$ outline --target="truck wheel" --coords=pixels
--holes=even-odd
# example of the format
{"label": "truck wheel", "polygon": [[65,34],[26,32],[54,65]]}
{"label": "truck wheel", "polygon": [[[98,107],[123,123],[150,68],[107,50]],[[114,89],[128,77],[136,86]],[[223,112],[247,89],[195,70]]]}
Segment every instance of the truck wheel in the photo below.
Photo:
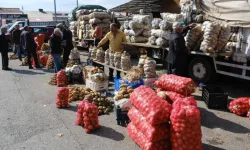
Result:
{"label": "truck wheel", "polygon": [[199,58],[196,58],[192,60],[189,65],[189,76],[194,80],[198,82],[206,83],[209,82],[214,74],[214,70],[212,65],[209,61],[204,58],[203,59]]}

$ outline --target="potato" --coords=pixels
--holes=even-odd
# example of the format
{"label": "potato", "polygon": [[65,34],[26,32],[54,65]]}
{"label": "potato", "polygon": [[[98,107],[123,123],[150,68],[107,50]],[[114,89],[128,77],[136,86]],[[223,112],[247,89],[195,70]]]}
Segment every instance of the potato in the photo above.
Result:
{"label": "potato", "polygon": [[129,86],[127,84],[123,84],[119,87],[121,88],[125,87],[126,88]]}
{"label": "potato", "polygon": [[134,90],[133,89],[129,89],[128,92],[128,93],[132,93]]}
{"label": "potato", "polygon": [[130,97],[129,94],[125,94],[124,97],[125,98],[129,98]]}

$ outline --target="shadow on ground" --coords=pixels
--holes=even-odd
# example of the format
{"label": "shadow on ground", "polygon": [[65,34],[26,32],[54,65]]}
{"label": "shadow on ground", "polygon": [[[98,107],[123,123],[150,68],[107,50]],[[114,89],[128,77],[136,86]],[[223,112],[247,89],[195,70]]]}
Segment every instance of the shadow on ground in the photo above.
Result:
{"label": "shadow on ground", "polygon": [[216,128],[220,128],[226,131],[228,131],[234,133],[248,133],[249,131],[249,129],[236,123],[230,121],[219,117],[215,114],[212,112],[210,112],[203,108],[199,108],[201,114],[201,118],[204,118],[201,121],[202,126],[212,129]]}
{"label": "shadow on ground", "polygon": [[115,141],[120,141],[124,140],[125,136],[122,134],[118,132],[113,129],[108,127],[102,126],[101,128],[92,132],[92,134],[106,138],[111,139]]}
{"label": "shadow on ground", "polygon": [[205,144],[203,142],[202,147],[203,145],[203,150],[227,150],[225,149],[219,148],[211,145]]}
{"label": "shadow on ground", "polygon": [[32,75],[43,75],[46,73],[33,72],[35,71],[29,70],[23,70],[13,69],[13,72],[15,72],[19,74],[23,74]]}

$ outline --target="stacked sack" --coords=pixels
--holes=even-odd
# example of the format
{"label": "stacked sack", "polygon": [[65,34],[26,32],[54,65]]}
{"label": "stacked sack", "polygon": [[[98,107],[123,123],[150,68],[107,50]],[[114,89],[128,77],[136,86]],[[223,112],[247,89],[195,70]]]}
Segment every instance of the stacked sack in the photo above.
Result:
{"label": "stacked sack", "polygon": [[69,107],[68,99],[69,95],[69,89],[64,87],[60,88],[59,88],[57,93],[56,102],[56,107],[59,108],[64,108]]}
{"label": "stacked sack", "polygon": [[242,116],[246,115],[250,118],[249,114],[250,110],[250,97],[240,97],[242,98],[237,98],[230,102],[229,107],[230,112],[231,112],[237,115]]}
{"label": "stacked sack", "polygon": [[103,49],[101,48],[100,47],[97,51],[96,56],[96,61],[103,63],[105,62],[105,53]]}
{"label": "stacked sack", "polygon": [[89,21],[90,24],[96,24],[102,28],[102,35],[105,36],[109,31],[109,27],[111,22],[110,19],[111,21],[111,16],[107,11],[103,10],[104,11],[100,10],[99,11],[93,12],[89,15],[91,19]]}
{"label": "stacked sack", "polygon": [[121,66],[122,70],[127,71],[131,69],[131,58],[130,60],[131,56],[131,55],[125,51],[122,53],[121,60]]}
{"label": "stacked sack", "polygon": [[215,22],[205,22],[203,23],[204,29],[205,27],[203,38],[204,36],[204,38],[201,44],[200,49],[201,50],[205,52],[215,52],[215,50],[217,43],[219,34],[221,29],[220,24],[219,24]]}
{"label": "stacked sack", "polygon": [[131,21],[129,22],[125,22],[124,25],[125,30],[124,31],[127,40],[133,43],[145,43],[147,42],[150,35],[150,16],[148,15],[134,15]]}
{"label": "stacked sack", "polygon": [[145,86],[141,86],[135,89],[133,93],[130,96],[130,103],[134,106],[130,111],[129,109],[128,115],[131,121],[127,128],[129,136],[144,150],[150,150],[154,149],[161,150],[166,150],[171,149],[169,138],[169,119],[172,108],[170,104],[159,97],[156,94],[152,89]]}
{"label": "stacked sack", "polygon": [[188,50],[189,51],[193,51],[196,45],[197,45],[197,41],[201,38],[202,34],[202,30],[200,25],[198,25],[188,31],[187,35],[185,36],[186,46]]}
{"label": "stacked sack", "polygon": [[170,30],[172,29],[172,23],[166,20],[163,20],[159,18],[154,18],[156,19],[153,19],[152,23],[151,36],[148,41],[149,44],[154,45],[161,46],[161,47],[169,45],[168,44]]}
{"label": "stacked sack", "polygon": [[172,103],[172,110],[170,118],[170,137],[172,146],[172,150],[178,150],[182,149],[189,150],[202,150],[202,141],[201,143],[202,136],[201,127],[200,112],[198,108],[197,109],[197,104],[196,100],[192,97],[189,96],[195,91],[196,87],[195,83],[189,78],[181,77],[174,75],[163,75],[155,82],[156,86],[161,89],[157,90],[159,96],[162,97],[171,103]]}
{"label": "stacked sack", "polygon": [[230,37],[231,32],[231,28],[230,26],[226,24],[222,24],[221,26],[221,30],[219,35],[218,40],[216,47],[216,52],[225,52],[225,51],[224,47],[226,46],[228,41]]}
{"label": "stacked sack", "polygon": [[79,11],[77,15],[78,21],[79,19],[79,27],[80,25],[79,30],[79,36],[78,34],[79,39],[88,38],[88,35],[90,34],[88,34],[86,29],[89,24],[90,17],[89,14],[90,13],[89,10],[88,10],[83,9]]}
{"label": "stacked sack", "polygon": [[84,126],[86,134],[87,133],[89,133],[94,130],[100,128],[99,122],[98,119],[98,109],[96,105],[91,103],[89,103],[86,101],[81,101],[78,106],[77,116],[76,125]]}
{"label": "stacked sack", "polygon": [[75,21],[74,21],[70,23],[70,29],[72,33],[73,38],[74,37],[77,37],[77,24],[79,24]]}
{"label": "stacked sack", "polygon": [[144,73],[146,78],[155,78],[156,76],[156,61],[153,59],[149,57],[148,56],[145,60],[144,64],[143,68],[144,66]]}

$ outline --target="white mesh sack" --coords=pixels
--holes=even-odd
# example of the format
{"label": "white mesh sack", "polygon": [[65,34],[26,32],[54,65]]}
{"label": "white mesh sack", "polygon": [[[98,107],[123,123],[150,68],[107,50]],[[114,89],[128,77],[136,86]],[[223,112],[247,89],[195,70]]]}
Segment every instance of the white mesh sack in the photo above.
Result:
{"label": "white mesh sack", "polygon": [[220,33],[216,47],[216,52],[224,52],[225,49],[224,48],[228,41],[230,37],[231,32],[231,28],[230,26],[226,24],[222,24],[221,26],[221,30]]}
{"label": "white mesh sack", "polygon": [[148,39],[147,37],[137,36],[132,36],[131,38],[131,42],[134,43],[145,43],[149,40]]}
{"label": "white mesh sack", "polygon": [[158,38],[157,38],[155,42],[157,46],[163,47],[168,45],[168,40],[163,39],[165,38],[160,37]]}
{"label": "white mesh sack", "polygon": [[183,22],[184,20],[184,16],[181,14],[167,13],[161,13],[161,16],[163,19],[164,20],[172,22]]}
{"label": "white mesh sack", "polygon": [[98,24],[102,22],[99,18],[92,18],[94,19],[90,19],[89,22],[91,24]]}
{"label": "white mesh sack", "polygon": [[129,28],[134,30],[135,29],[143,29],[147,27],[143,24],[137,21],[130,21],[129,24]]}
{"label": "white mesh sack", "polygon": [[144,29],[136,29],[132,30],[126,29],[124,31],[125,35],[130,36],[137,36],[141,35]]}
{"label": "white mesh sack", "polygon": [[146,37],[150,37],[151,35],[151,30],[147,29],[144,29],[142,33],[142,36]]}
{"label": "white mesh sack", "polygon": [[159,29],[160,28],[160,24],[162,20],[163,19],[158,18],[154,18],[151,24],[153,29]]}
{"label": "white mesh sack", "polygon": [[149,37],[148,42],[148,44],[152,45],[156,45],[156,39],[158,39],[154,36],[150,36],[152,37]]}
{"label": "white mesh sack", "polygon": [[90,17],[93,18],[97,18],[101,19],[105,18],[109,18],[112,17],[108,14],[110,13],[104,12],[94,12],[90,14]]}
{"label": "white mesh sack", "polygon": [[135,21],[136,21],[142,24],[146,25],[150,25],[150,16],[148,15],[134,15],[132,20]]}
{"label": "white mesh sack", "polygon": [[202,28],[201,30],[201,25],[197,25],[196,27],[188,31],[187,35],[185,36],[186,46],[189,51],[192,51],[196,45],[198,40],[200,39],[202,35],[202,30],[201,32]]}
{"label": "white mesh sack", "polygon": [[167,20],[162,20],[159,25],[160,29],[165,30],[171,30],[172,28],[172,22],[166,21]]}

